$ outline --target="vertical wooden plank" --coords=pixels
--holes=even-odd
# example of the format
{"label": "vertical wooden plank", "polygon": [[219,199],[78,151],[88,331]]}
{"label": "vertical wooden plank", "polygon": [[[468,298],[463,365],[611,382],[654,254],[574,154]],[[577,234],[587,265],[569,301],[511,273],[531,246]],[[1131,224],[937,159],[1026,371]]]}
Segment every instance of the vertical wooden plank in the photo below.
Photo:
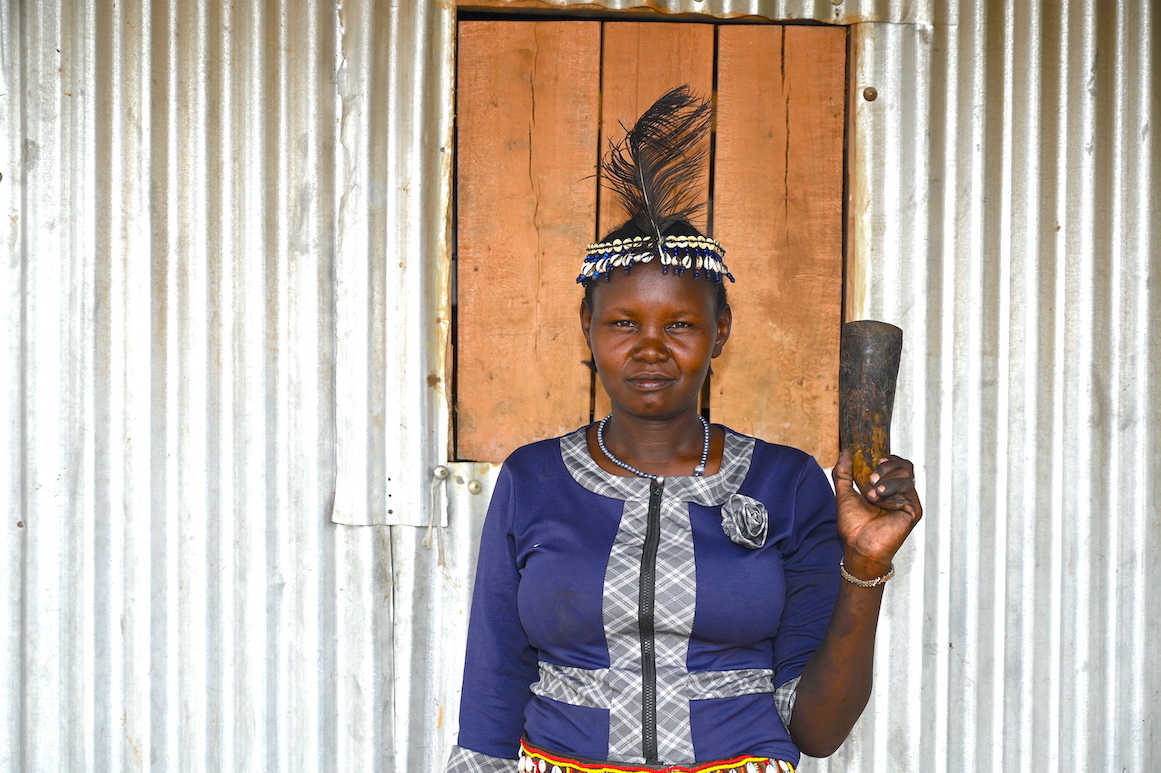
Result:
{"label": "vertical wooden plank", "polygon": [[598,22],[480,22],[459,24],[457,86],[457,149],[458,331],[456,351],[457,377],[457,458],[498,462],[520,444],[566,432],[589,420],[590,376],[580,363],[587,355],[578,321],[579,294],[573,281],[595,220],[595,157],[599,91],[600,27]]}
{"label": "vertical wooden plank", "polygon": [[[625,135],[621,125],[630,126],[658,97],[677,86],[688,84],[697,96],[707,98],[712,96],[714,59],[714,25],[699,23],[606,22],[604,26],[601,131],[600,152],[605,153],[609,138],[617,141]],[[599,192],[597,239],[625,222],[627,216],[610,191],[602,187]],[[609,412],[608,398],[597,379],[594,394],[594,416],[601,417]],[[706,230],[705,212],[693,220],[698,229]],[[703,186],[704,196],[708,198],[709,178],[707,162]]]}
{"label": "vertical wooden plank", "polygon": [[846,37],[842,28],[794,26],[740,26],[720,28],[718,48],[718,111],[714,189],[714,233],[727,249],[727,262],[738,281],[729,288],[734,317],[733,336],[713,375],[710,406],[714,420],[745,432],[804,449],[828,467],[837,454],[837,369],[842,287],[843,150]]}
{"label": "vertical wooden plank", "polygon": [[[714,26],[710,24],[685,23],[608,22],[604,24],[601,130],[600,151],[605,152],[610,138],[616,142],[625,135],[621,123],[629,127],[658,97],[677,86],[688,84],[698,97],[711,98],[713,88]],[[603,188],[599,191],[599,237],[622,224],[628,218],[611,192]],[[704,214],[693,223],[704,231]],[[707,164],[704,186],[707,196],[709,180]]]}

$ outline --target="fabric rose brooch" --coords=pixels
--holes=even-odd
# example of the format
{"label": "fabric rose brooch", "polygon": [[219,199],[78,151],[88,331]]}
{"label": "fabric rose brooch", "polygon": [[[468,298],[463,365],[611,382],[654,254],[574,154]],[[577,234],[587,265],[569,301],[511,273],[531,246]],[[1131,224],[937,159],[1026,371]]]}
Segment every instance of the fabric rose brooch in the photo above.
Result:
{"label": "fabric rose brooch", "polygon": [[747,496],[735,493],[730,496],[722,506],[721,510],[723,530],[730,540],[739,545],[752,549],[758,549],[765,543],[768,529],[768,514],[763,504],[757,500]]}

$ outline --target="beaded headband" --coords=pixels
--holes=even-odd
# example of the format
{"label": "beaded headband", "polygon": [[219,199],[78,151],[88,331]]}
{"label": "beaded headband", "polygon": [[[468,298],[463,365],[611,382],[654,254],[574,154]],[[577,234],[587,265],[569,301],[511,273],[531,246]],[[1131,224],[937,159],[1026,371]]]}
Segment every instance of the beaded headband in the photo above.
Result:
{"label": "beaded headband", "polygon": [[656,256],[665,274],[672,267],[677,275],[692,269],[696,278],[704,273],[721,283],[723,275],[734,281],[723,260],[725,249],[715,240],[707,236],[669,233],[676,225],[690,231],[689,218],[706,205],[699,197],[703,162],[708,152],[707,136],[713,119],[711,103],[691,96],[688,86],[680,86],[661,96],[627,131],[621,142],[611,142],[599,165],[602,182],[613,191],[631,218],[617,233],[632,233],[631,224],[640,235],[627,235],[588,245],[577,282],[583,284],[602,275],[609,280],[614,268],[624,268],[626,274],[634,264],[651,262]]}
{"label": "beaded headband", "polygon": [[604,275],[606,279],[610,278],[613,269],[623,267],[627,273],[632,265],[639,263],[649,263],[659,255],[663,273],[667,273],[671,266],[678,275],[692,269],[696,279],[703,271],[720,282],[723,276],[735,281],[723,260],[725,250],[717,241],[709,237],[701,236],[667,235],[662,238],[660,248],[656,246],[654,237],[639,236],[615,239],[588,245],[577,282],[581,283]]}

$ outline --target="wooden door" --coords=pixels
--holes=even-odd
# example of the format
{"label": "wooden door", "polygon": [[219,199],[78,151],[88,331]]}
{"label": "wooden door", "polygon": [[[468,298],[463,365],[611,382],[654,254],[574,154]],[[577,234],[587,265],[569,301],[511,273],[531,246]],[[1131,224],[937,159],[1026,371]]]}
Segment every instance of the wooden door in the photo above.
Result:
{"label": "wooden door", "polygon": [[472,21],[459,24],[457,76],[457,203],[456,458],[497,462],[523,443],[565,433],[607,412],[607,398],[581,362],[588,356],[579,327],[580,286],[574,283],[585,246],[626,219],[593,175],[598,153],[662,93],[685,82],[699,95],[714,95],[718,112],[705,184],[710,206],[698,225],[722,242],[737,283],[728,286],[735,323],[726,351],[716,362],[704,409],[711,419],[746,433],[805,449],[828,466],[836,454],[838,333],[841,321],[843,152],[846,56],[846,29],[818,26],[576,21]]}

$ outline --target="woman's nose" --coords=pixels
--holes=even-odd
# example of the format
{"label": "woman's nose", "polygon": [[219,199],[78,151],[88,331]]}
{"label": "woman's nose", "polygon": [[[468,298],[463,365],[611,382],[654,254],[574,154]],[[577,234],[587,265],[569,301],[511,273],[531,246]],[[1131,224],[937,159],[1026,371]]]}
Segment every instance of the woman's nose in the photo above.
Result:
{"label": "woman's nose", "polygon": [[663,331],[644,328],[641,332],[634,353],[637,358],[647,361],[660,361],[668,359],[670,355],[669,349],[664,340]]}

